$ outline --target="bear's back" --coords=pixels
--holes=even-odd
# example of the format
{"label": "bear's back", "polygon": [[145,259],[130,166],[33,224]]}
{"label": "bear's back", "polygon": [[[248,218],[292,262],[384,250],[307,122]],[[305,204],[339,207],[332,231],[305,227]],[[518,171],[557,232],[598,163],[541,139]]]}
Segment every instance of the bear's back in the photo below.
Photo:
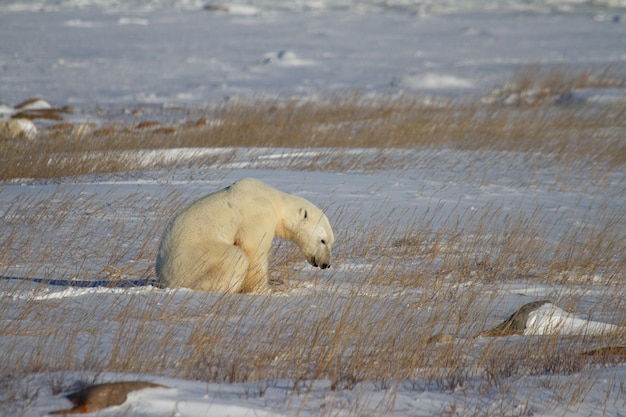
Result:
{"label": "bear's back", "polygon": [[270,212],[269,207],[273,205],[269,201],[279,191],[253,178],[244,178],[227,187],[205,196],[191,203],[178,212],[171,221],[169,227],[169,234],[176,239],[180,239],[182,234],[187,239],[192,239],[196,236],[216,235],[229,238],[237,226]]}

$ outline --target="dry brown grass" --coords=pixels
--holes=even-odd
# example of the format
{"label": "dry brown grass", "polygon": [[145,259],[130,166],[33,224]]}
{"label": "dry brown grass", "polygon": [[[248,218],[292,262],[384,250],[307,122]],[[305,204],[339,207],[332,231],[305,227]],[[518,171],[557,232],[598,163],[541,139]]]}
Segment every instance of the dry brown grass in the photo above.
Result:
{"label": "dry brown grass", "polygon": [[492,102],[502,102],[519,106],[552,104],[556,102],[562,104],[569,104],[576,103],[576,99],[572,95],[576,90],[587,89],[626,88],[626,78],[616,66],[610,66],[601,70],[581,69],[557,66],[543,67],[539,64],[531,64],[520,68],[516,71],[510,81],[501,88],[495,90],[483,101]]}
{"label": "dry brown grass", "polygon": [[[129,171],[144,168],[144,156],[132,151],[164,148],[257,147],[319,148],[326,149],[315,161],[294,159],[291,163],[295,169],[326,170],[346,170],[354,166],[367,170],[397,168],[403,161],[375,158],[368,164],[347,157],[351,148],[377,148],[381,150],[392,148],[423,148],[553,153],[558,159],[590,158],[597,162],[618,166],[626,164],[626,146],[622,139],[625,133],[626,106],[618,104],[596,108],[584,106],[548,107],[541,106],[525,109],[468,103],[449,103],[433,106],[414,98],[388,100],[380,99],[368,103],[357,100],[346,102],[340,100],[327,103],[290,103],[276,106],[261,102],[227,105],[213,116],[220,122],[213,125],[180,129],[174,134],[116,129],[102,136],[92,133],[76,136],[62,136],[55,132],[43,132],[32,140],[3,139],[3,152],[0,179],[23,178],[47,178],[94,173]],[[218,155],[195,164],[215,164],[228,162],[226,154]],[[151,166],[177,165],[176,161],[160,161],[156,159]]]}
{"label": "dry brown grass", "polygon": [[[302,99],[270,102],[264,100],[236,101],[221,105],[199,118],[166,125],[143,121],[125,125],[118,123],[96,129],[51,129],[43,131],[30,141],[20,138],[1,138],[3,151],[0,162],[0,181],[15,178],[47,178],[94,173],[127,171],[146,168],[145,156],[134,151],[170,148],[278,147],[327,149],[316,161],[293,160],[294,169],[345,170],[355,165],[367,170],[398,168],[403,162],[382,157],[374,158],[369,165],[357,160],[346,158],[347,150],[355,148],[441,148],[549,153],[569,162],[583,158],[620,167],[626,164],[626,107],[625,103],[558,105],[545,97],[564,96],[579,88],[626,87],[626,77],[613,68],[598,72],[567,69],[544,69],[538,66],[528,66],[520,71],[486,103],[474,98],[433,102],[418,96],[368,98],[358,94],[350,94],[325,100],[307,101]],[[544,96],[534,101],[532,106],[511,106],[500,103],[501,97],[523,97],[528,94]],[[195,164],[215,164],[227,162],[227,154],[219,154]],[[176,160],[160,160],[156,158],[149,165],[158,167],[180,165]]]}

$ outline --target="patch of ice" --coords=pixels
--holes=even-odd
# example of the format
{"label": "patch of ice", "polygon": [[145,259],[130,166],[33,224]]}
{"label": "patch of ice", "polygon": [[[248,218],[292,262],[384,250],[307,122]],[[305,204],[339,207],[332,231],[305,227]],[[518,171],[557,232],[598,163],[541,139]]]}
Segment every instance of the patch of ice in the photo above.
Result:
{"label": "patch of ice", "polygon": [[118,21],[118,25],[129,25],[148,26],[149,24],[149,20],[144,18],[125,17],[121,17]]}
{"label": "patch of ice", "polygon": [[96,22],[83,20],[81,19],[69,19],[64,22],[63,25],[67,27],[84,28],[94,28],[100,26]]}
{"label": "patch of ice", "polygon": [[252,16],[260,14],[260,9],[256,7],[248,5],[241,5],[233,4],[227,6],[228,12],[232,14],[242,15],[247,16]]}
{"label": "patch of ice", "polygon": [[450,75],[430,73],[423,74],[412,74],[395,77],[392,81],[392,85],[399,87],[418,90],[424,89],[465,88],[473,88],[474,84],[472,81]]}

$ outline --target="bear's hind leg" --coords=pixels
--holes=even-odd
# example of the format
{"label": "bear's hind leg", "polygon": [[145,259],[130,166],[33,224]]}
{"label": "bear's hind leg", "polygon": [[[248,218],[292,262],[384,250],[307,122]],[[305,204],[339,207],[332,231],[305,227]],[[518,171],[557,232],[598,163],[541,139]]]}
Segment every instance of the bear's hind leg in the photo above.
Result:
{"label": "bear's hind leg", "polygon": [[191,270],[186,274],[184,286],[195,290],[206,291],[214,291],[234,293],[240,292],[248,270],[248,261],[244,252],[234,245],[212,243],[210,249],[201,248],[197,248],[187,261]]}

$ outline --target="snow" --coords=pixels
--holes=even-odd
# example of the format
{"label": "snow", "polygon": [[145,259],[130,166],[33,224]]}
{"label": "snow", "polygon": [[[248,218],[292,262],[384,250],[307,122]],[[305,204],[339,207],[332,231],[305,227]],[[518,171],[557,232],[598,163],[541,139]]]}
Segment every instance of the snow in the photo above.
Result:
{"label": "snow", "polygon": [[434,73],[427,73],[423,74],[412,74],[398,77],[392,81],[393,85],[399,85],[405,88],[415,90],[441,89],[456,88],[470,88],[474,86],[472,82],[458,77],[442,75]]}
{"label": "snow", "polygon": [[[256,0],[214,3],[223,9],[207,11],[205,0],[4,0],[0,5],[0,117],[8,119],[22,100],[41,96],[34,108],[78,106],[70,121],[94,122],[127,117],[127,108],[145,107],[166,120],[168,109],[203,107],[241,97],[316,97],[356,90],[374,95],[413,92],[445,98],[486,91],[500,84],[519,66],[529,64],[626,69],[626,1],[544,0],[460,1]],[[482,285],[472,274],[446,283],[444,289],[365,284],[363,278],[378,266],[365,259],[342,257],[341,246],[351,231],[377,220],[399,232],[427,214],[434,229],[449,225],[450,220],[499,208],[503,225],[508,213],[530,216],[541,209],[545,228],[557,237],[574,224],[601,229],[626,208],[626,172],[586,166],[567,174],[568,188],[550,155],[417,149],[383,150],[390,157],[405,157],[414,162],[408,170],[375,172],[306,172],[280,168],[293,157],[312,160],[330,150],[201,148],[119,152],[119,158],[139,158],[138,172],[41,181],[25,178],[1,184],[0,215],[7,224],[20,220],[17,203],[29,210],[69,198],[75,203],[68,208],[76,219],[52,231],[43,224],[21,224],[18,233],[45,233],[32,246],[54,244],[65,249],[43,265],[31,265],[25,256],[13,264],[0,263],[2,275],[19,277],[34,271],[46,279],[98,280],[111,259],[93,247],[124,233],[128,259],[137,259],[134,237],[162,231],[149,207],[166,196],[181,204],[250,175],[281,189],[304,197],[327,209],[336,231],[338,260],[330,271],[316,272],[306,266],[294,266],[296,286],[287,293],[263,298],[279,319],[292,320],[292,312],[328,312],[337,299],[357,298],[379,303],[381,312],[393,301],[410,325],[422,297],[439,298],[453,310],[462,292]],[[50,380],[147,380],[168,386],[132,392],[124,404],[97,413],[102,416],[256,416],[391,415],[402,416],[459,415],[624,416],[626,367],[623,361],[612,366],[587,368],[578,372],[519,375],[506,380],[506,388],[485,391],[480,385],[439,387],[423,381],[359,382],[349,389],[331,390],[328,379],[309,381],[306,391],[295,390],[293,380],[269,379],[243,383],[213,383],[131,372],[94,374],[87,370],[29,374],[8,382],[39,392],[33,404],[0,404],[0,413],[33,417],[70,406],[68,401],[50,388]],[[526,277],[481,287],[481,310],[492,313],[471,323],[476,327],[496,324],[526,302],[541,299],[553,300],[529,315],[525,337],[532,341],[547,335],[571,336],[600,334],[624,327],[625,318],[612,316],[607,303],[620,303],[625,294],[614,294],[600,268],[589,285],[548,285]],[[18,306],[39,302],[51,316],[37,319],[52,326],[55,315],[103,314],[97,331],[103,354],[109,354],[119,324],[103,315],[129,303],[163,310],[184,304],[191,316],[181,319],[180,342],[216,299],[216,295],[152,288],[78,288],[3,279],[0,284],[3,325],[20,321]],[[232,160],[219,166],[154,170],[156,163],[201,161],[215,154],[233,154]],[[576,91],[576,98],[588,102],[625,103],[623,88]],[[0,339],[0,359],[6,350],[29,345],[28,337],[7,336]],[[468,338],[468,358],[489,342]],[[379,150],[351,149],[344,151],[376,159]],[[150,270],[153,260],[141,258],[132,268]],[[587,391],[573,403],[566,398],[582,386]],[[63,341],[51,341],[50,351],[63,349]],[[186,353],[174,346],[171,361]],[[625,224],[617,223],[615,232],[626,235]],[[103,155],[90,153],[84,159],[95,161]],[[420,268],[417,261],[406,268]]]}
{"label": "snow", "polygon": [[527,322],[527,327],[523,333],[527,335],[549,335],[553,334],[572,335],[590,335],[608,333],[619,330],[617,326],[576,317],[551,303],[547,303],[530,313]]}
{"label": "snow", "polygon": [[101,120],[96,108],[106,106],[115,116],[128,107],[169,108],[179,106],[200,106],[237,97],[315,96],[352,90],[374,93],[397,94],[405,91],[444,95],[484,92],[503,83],[520,65],[539,64],[590,68],[623,67],[626,57],[622,43],[626,35],[623,3],[512,0],[491,2],[444,1],[354,2],[307,1],[297,2],[272,1],[224,2],[231,12],[205,11],[203,2],[191,1],[139,0],[130,2],[84,1],[7,0],[0,3],[2,89],[0,102],[10,106],[39,95],[55,106],[75,105],[84,113],[74,117],[91,122]]}
{"label": "snow", "polygon": [[[315,415],[342,403],[349,409],[355,410],[362,414],[428,416],[439,415],[452,407],[461,415],[474,413],[519,416],[531,414],[545,416],[572,415],[621,415],[624,405],[623,396],[604,379],[608,376],[599,371],[591,371],[587,377],[597,382],[598,388],[589,393],[585,402],[554,412],[548,411],[540,406],[550,401],[549,389],[533,387],[528,378],[521,378],[511,383],[510,391],[519,395],[506,396],[482,397],[473,392],[446,395],[431,391],[415,392],[400,384],[386,391],[376,390],[372,385],[360,384],[351,393],[329,391],[327,381],[317,381],[310,389],[309,394],[294,398],[292,404],[282,410],[276,410],[276,404],[284,403],[285,392],[290,384],[286,381],[273,381],[268,388],[244,384],[218,385],[162,378],[151,380],[166,385],[170,388],[151,388],[130,393],[126,402],[122,405],[98,412],[97,416],[113,416],[129,414],[140,417],[149,416],[225,416],[229,417]],[[39,401],[38,406],[43,410],[53,410],[70,406],[68,401],[50,397]],[[622,380],[626,375],[624,366],[615,368],[611,379]],[[558,382],[558,376],[545,376],[542,382],[546,387]],[[266,390],[262,398],[248,398],[255,389]],[[392,397],[395,410],[379,407]],[[105,378],[115,378],[115,375],[105,375]],[[308,400],[309,404],[303,405]]]}
{"label": "snow", "polygon": [[[292,291],[263,299],[264,306],[271,305],[277,321],[285,322],[305,311],[304,317],[327,312],[335,302],[356,297],[386,306],[394,299],[403,315],[420,309],[420,299],[439,296],[439,289],[363,284],[363,278],[377,267],[369,261],[341,256],[342,237],[352,225],[368,224],[369,218],[385,219],[387,225],[402,231],[402,224],[415,222],[405,215],[433,212],[433,224],[445,225],[447,218],[454,218],[472,210],[481,211],[491,204],[530,213],[538,208],[548,208],[546,222],[557,232],[569,224],[589,221],[607,210],[619,210],[626,205],[623,172],[600,194],[585,184],[584,174],[579,179],[582,192],[556,191],[551,181],[557,169],[546,163],[543,171],[533,173],[534,185],[526,184],[524,166],[535,165],[527,159],[516,161],[515,156],[502,151],[491,156],[512,168],[508,175],[499,175],[503,170],[475,163],[473,168],[460,168],[470,175],[456,176],[445,168],[475,158],[484,161],[484,155],[454,151],[415,151],[417,158],[436,157],[441,169],[415,167],[401,172],[382,172],[377,174],[285,171],[280,169],[281,161],[292,156],[315,158],[321,151],[229,149],[237,154],[229,167],[167,171],[147,171],[135,178],[110,175],[80,177],[58,183],[25,182],[3,185],[0,211],[5,214],[14,201],[26,201],[34,208],[42,202],[74,196],[80,213],[82,200],[99,213],[97,218],[89,217],[90,237],[74,236],[77,253],[62,253],[48,267],[35,266],[49,278],[62,277],[73,270],[74,257],[90,256],[89,264],[81,267],[78,278],[89,280],[110,261],[92,250],[94,233],[98,240],[116,239],[110,225],[124,219],[124,234],[143,234],[139,225],[155,218],[142,207],[176,190],[183,202],[228,184],[244,176],[254,176],[281,189],[312,200],[328,210],[337,234],[337,260],[331,271],[317,272],[313,280],[298,278]],[[463,413],[510,415],[620,415],[625,406],[623,391],[613,382],[626,379],[626,365],[618,364],[610,367],[585,369],[572,374],[518,376],[507,382],[509,388],[485,394],[478,385],[459,389],[428,387],[428,382],[394,381],[386,388],[372,382],[359,382],[352,389],[330,390],[330,380],[311,381],[305,392],[294,391],[294,380],[265,380],[243,383],[211,383],[145,374],[123,373],[98,373],[98,382],[142,379],[169,387],[132,392],[124,404],[102,411],[98,415],[179,416],[319,415],[321,409],[340,410],[347,415],[363,414],[413,416],[437,415],[452,407]],[[483,285],[484,311],[492,311],[492,317],[475,321],[478,329],[497,324],[525,302],[541,299],[556,300],[530,315],[525,338],[558,333],[565,336],[609,332],[624,321],[597,307],[606,300],[605,276],[596,277],[597,285],[547,285],[523,279],[491,286],[474,282],[471,275],[458,284],[453,279],[445,293],[456,293],[457,302],[464,302],[460,293]],[[150,286],[133,288],[76,288],[5,280],[0,283],[0,302],[11,312],[11,303],[42,302],[54,315],[59,307],[76,315],[99,314],[130,304],[162,310],[184,305],[189,317],[179,322],[178,332],[184,335],[216,300],[213,294],[196,294],[188,290],[161,290]],[[21,414],[29,417],[69,407],[69,402],[49,390],[50,380],[90,380],[88,370],[33,375],[26,383],[39,390],[38,400]],[[569,390],[581,384],[589,390],[572,409],[568,401],[555,400],[553,390]],[[104,353],[107,341],[116,337],[116,323],[104,319],[98,327]],[[173,150],[189,161],[203,157],[201,149]],[[6,273],[15,276],[32,268],[25,260],[23,265],[5,266]],[[333,208],[354,207],[356,201],[360,210],[347,216],[334,216]],[[468,355],[480,350],[485,341],[468,342]],[[304,261],[296,267],[305,277],[315,273]],[[560,307],[570,303],[577,299],[573,314]],[[61,241],[73,227],[68,223],[68,231],[49,238]],[[262,155],[263,168],[256,167],[256,154]],[[244,321],[243,327],[253,329],[256,323]],[[145,162],[153,161],[156,156],[150,153]],[[147,258],[146,269],[154,261]],[[175,358],[177,349],[168,351]]]}

